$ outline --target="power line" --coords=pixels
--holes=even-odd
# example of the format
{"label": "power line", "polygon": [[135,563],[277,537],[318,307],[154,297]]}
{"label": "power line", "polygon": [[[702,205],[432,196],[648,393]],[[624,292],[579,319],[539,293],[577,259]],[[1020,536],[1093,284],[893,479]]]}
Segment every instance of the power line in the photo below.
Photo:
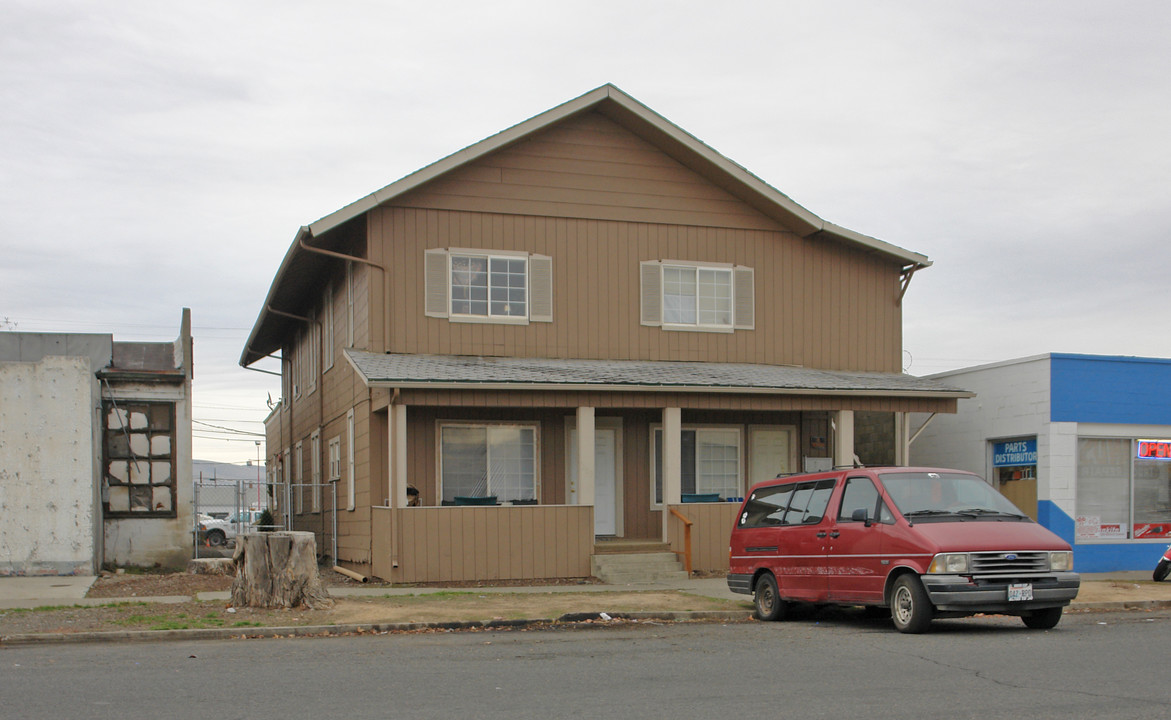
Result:
{"label": "power line", "polygon": [[193,424],[197,424],[234,434],[251,436],[256,437],[266,437],[266,433],[260,433],[241,430],[212,424],[197,420],[192,420]]}

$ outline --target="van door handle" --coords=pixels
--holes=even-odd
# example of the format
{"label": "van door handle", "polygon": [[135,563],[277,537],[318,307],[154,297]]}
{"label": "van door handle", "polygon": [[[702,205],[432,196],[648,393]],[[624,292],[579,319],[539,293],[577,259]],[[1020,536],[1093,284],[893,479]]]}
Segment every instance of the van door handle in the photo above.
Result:
{"label": "van door handle", "polygon": [[838,538],[840,535],[840,531],[835,530],[830,533],[830,537],[833,538]]}
{"label": "van door handle", "polygon": [[823,538],[827,537],[827,533],[824,531],[819,531],[815,536],[819,538]]}

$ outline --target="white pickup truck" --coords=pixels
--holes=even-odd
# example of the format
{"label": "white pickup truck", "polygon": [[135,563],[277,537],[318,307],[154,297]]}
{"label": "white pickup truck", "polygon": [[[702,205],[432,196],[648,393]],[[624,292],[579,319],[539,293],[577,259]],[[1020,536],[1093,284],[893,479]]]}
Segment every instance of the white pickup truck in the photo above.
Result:
{"label": "white pickup truck", "polygon": [[199,541],[216,548],[225,545],[230,541],[234,543],[237,535],[254,531],[254,526],[262,511],[248,510],[224,519],[219,519],[201,513],[198,518]]}

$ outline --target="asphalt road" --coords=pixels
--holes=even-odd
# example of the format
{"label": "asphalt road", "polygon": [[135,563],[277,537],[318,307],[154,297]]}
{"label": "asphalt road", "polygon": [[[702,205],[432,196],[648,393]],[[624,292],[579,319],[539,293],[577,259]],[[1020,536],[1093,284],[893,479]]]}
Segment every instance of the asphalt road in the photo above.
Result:
{"label": "asphalt road", "polygon": [[313,639],[240,640],[0,648],[0,717],[33,720],[44,718],[196,718],[216,720],[239,718],[672,718],[715,717],[824,718],[1171,718],[1171,689],[1166,661],[1171,647],[1171,611],[1068,615],[1054,631],[1030,631],[1012,617],[937,621],[928,635],[906,636],[892,631],[888,620],[869,620],[853,614],[812,615],[783,623],[668,624],[540,631],[434,633]]}

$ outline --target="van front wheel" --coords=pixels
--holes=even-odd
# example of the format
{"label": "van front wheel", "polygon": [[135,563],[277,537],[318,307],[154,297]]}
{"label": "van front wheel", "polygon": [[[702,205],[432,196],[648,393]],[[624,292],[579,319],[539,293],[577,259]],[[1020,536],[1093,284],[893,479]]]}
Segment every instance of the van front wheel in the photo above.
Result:
{"label": "van front wheel", "polygon": [[917,634],[926,632],[932,620],[933,608],[925,590],[918,578],[913,575],[907,574],[898,578],[893,587],[890,605],[893,624],[897,630],[904,633]]}
{"label": "van front wheel", "polygon": [[769,621],[777,621],[783,617],[785,604],[780,598],[778,586],[774,576],[766,572],[757,580],[754,590],[754,599],[755,617],[760,620]]}
{"label": "van front wheel", "polygon": [[1152,575],[1154,581],[1160,582],[1167,578],[1168,575],[1171,570],[1171,561],[1162,558],[1158,563]]}
{"label": "van front wheel", "polygon": [[1033,611],[1032,613],[1022,616],[1023,623],[1030,629],[1053,629],[1059,622],[1063,613],[1063,607],[1057,607]]}

